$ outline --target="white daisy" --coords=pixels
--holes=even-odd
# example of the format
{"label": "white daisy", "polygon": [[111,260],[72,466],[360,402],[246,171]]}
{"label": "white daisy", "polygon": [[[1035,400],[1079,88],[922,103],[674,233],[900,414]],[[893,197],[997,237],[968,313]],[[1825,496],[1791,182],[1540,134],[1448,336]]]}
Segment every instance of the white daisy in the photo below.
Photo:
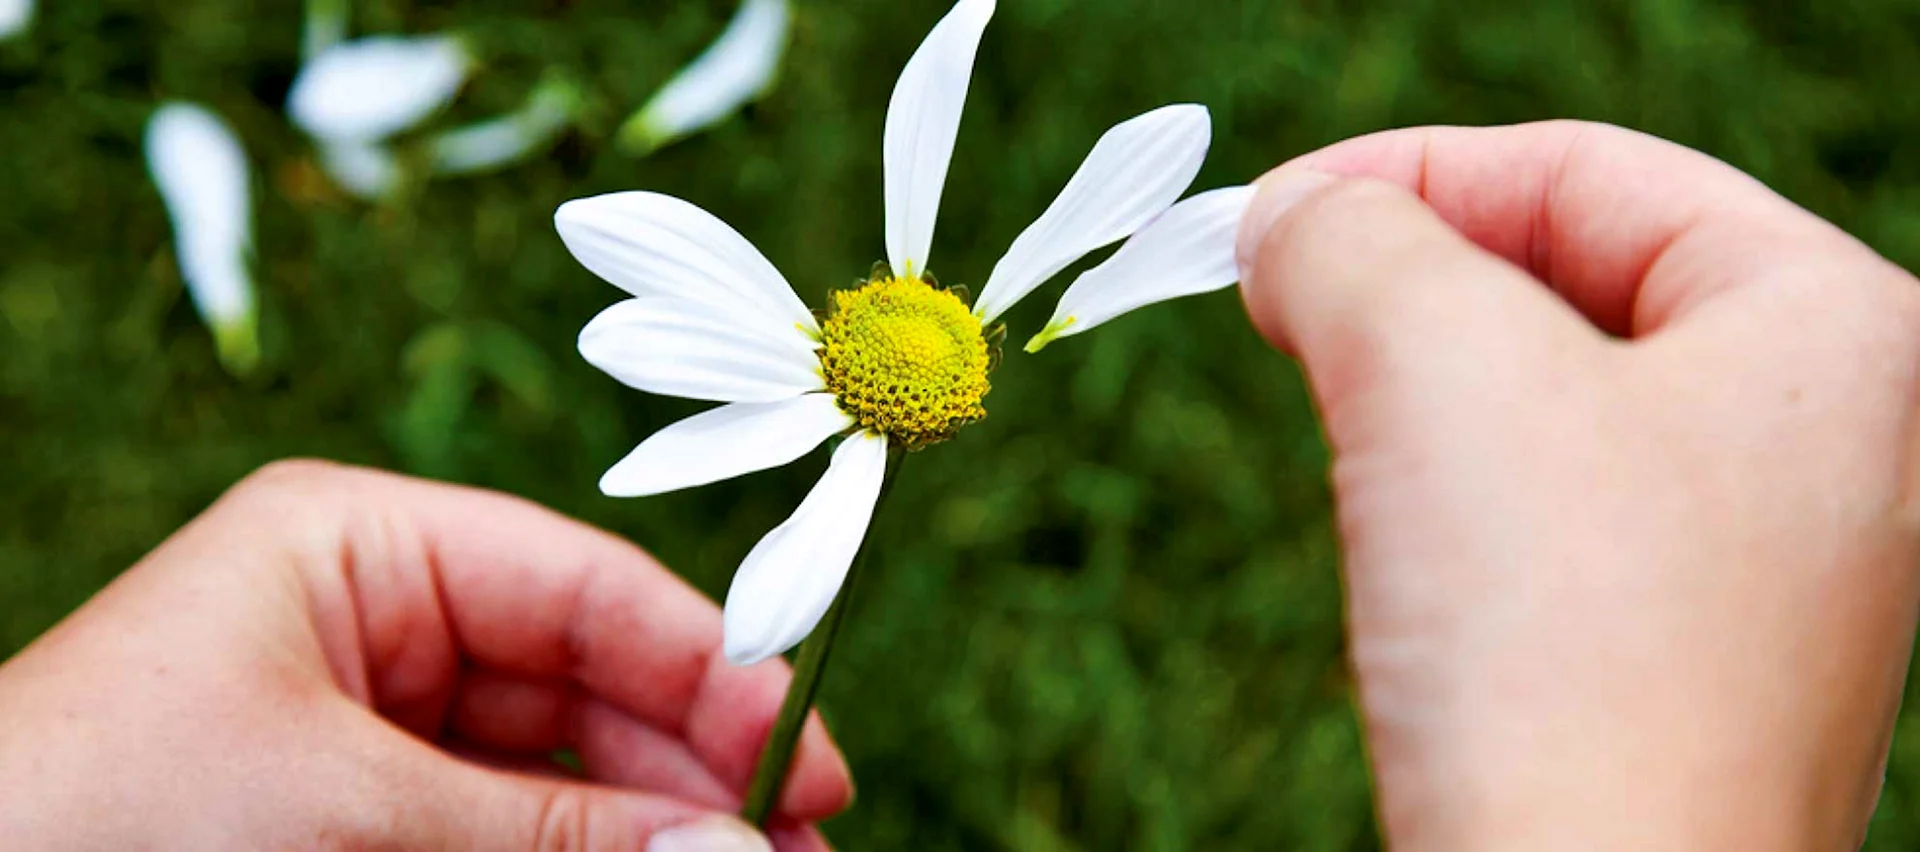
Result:
{"label": "white daisy", "polygon": [[1248,190],[1213,192],[1171,207],[1197,174],[1210,140],[1208,113],[1197,105],[1169,106],[1126,121],[1106,132],[1048,210],[1013,242],[972,307],[926,275],[935,221],[979,39],[995,8],[994,0],[960,0],[908,60],[892,96],[884,132],[886,241],[889,260],[863,286],[834,293],[831,307],[818,320],[770,263],[739,233],[689,202],[641,191],[569,201],[555,213],[559,234],[582,265],[635,297],[606,310],[586,326],[578,341],[583,357],[627,385],[649,392],[727,404],[661,429],[605,474],[600,487],[611,496],[641,496],[701,485],[792,462],[834,436],[843,435],[825,474],[793,515],[761,540],[745,558],[726,597],[724,649],[730,661],[744,665],[783,653],[809,634],[832,603],[861,544],[884,479],[888,451],[918,449],[950,438],[963,426],[981,418],[1003,312],[1078,258],[1140,230],[1112,259],[1077,279],[1050,327],[1052,336],[1076,333],[1148,302],[1220,286],[1219,275],[1233,271],[1232,228]]}
{"label": "white daisy", "polygon": [[254,287],[249,268],[252,252],[250,172],[243,146],[228,125],[209,110],[194,104],[177,102],[162,105],[148,121],[144,144],[148,167],[173,224],[178,265],[189,296],[214,335],[221,361],[237,374],[250,370],[258,360]]}

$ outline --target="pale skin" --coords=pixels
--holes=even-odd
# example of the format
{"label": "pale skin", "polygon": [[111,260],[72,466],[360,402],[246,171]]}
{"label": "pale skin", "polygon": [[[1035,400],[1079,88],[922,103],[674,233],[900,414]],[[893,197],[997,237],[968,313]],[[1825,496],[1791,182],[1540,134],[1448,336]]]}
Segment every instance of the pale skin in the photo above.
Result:
{"label": "pale skin", "polygon": [[[767,842],[732,819],[790,678],[782,661],[735,668],[720,654],[721,618],[714,605],[629,543],[514,498],[319,462],[287,462],[253,475],[0,671],[0,816],[9,849],[172,849],[727,850],[768,849]],[[853,795],[847,768],[817,717],[804,731],[772,841],[782,851],[827,848],[810,822],[837,813]],[[560,748],[575,749],[586,772],[575,779],[549,757]]]}
{"label": "pale skin", "polygon": [[[1353,140],[1290,162],[1267,177],[1240,239],[1248,309],[1263,334],[1304,363],[1332,445],[1354,665],[1386,838],[1395,849],[1831,849],[1856,845],[1876,795],[1920,601],[1920,285],[1860,244],[1721,163],[1672,145],[1605,126],[1559,123],[1499,129],[1414,129]],[[737,670],[721,659],[718,609],[630,545],[515,499],[316,462],[276,464],[244,482],[0,672],[0,824],[21,848],[760,849],[766,843],[728,822],[789,676],[779,661]],[[773,840],[780,849],[824,848],[811,823],[845,808],[852,793],[847,769],[817,718],[807,727]],[[586,777],[568,778],[545,757],[559,747],[580,752]]]}
{"label": "pale skin", "polygon": [[1877,793],[1915,629],[1920,525],[1920,284],[1861,244],[1728,166],[1675,145],[1608,126],[1565,122],[1492,129],[1426,128],[1361,137],[1298,159],[1269,174],[1242,230],[1240,250],[1248,309],[1267,339],[1303,360],[1333,453],[1352,653],[1384,831],[1395,849],[1837,849],[1857,847]]}

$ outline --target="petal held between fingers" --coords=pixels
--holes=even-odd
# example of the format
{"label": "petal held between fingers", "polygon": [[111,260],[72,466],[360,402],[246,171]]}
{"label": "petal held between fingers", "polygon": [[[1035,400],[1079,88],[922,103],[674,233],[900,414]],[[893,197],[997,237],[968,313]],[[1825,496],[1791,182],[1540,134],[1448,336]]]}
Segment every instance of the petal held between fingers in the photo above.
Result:
{"label": "petal held between fingers", "polygon": [[1198,104],[1165,106],[1117,125],[1103,135],[1052,205],[1015,240],[995,267],[974,309],[984,324],[992,322],[1021,299],[1085,254],[1128,236],[1173,205],[1198,174],[1211,141],[1210,113]]}
{"label": "petal held between fingers", "polygon": [[555,212],[555,226],[570,252],[594,274],[640,298],[662,296],[701,302],[735,313],[741,322],[754,321],[765,327],[817,331],[817,322],[784,278],[753,245],[719,218],[684,200],[651,192],[621,192],[568,201]]}
{"label": "petal held between fingers", "polygon": [[425,37],[378,36],[337,44],[319,53],[299,71],[288,94],[287,110],[294,123],[311,136],[330,141],[377,141],[412,127],[450,102],[465,81],[473,61],[459,38],[444,35]]}
{"label": "petal held between fingers", "polygon": [[863,432],[849,438],[836,449],[827,472],[789,519],[766,535],[745,558],[730,587],[724,610],[724,650],[729,661],[745,666],[778,655],[798,644],[813,630],[838,594],[867,530],[886,473],[886,438]]}
{"label": "petal held between fingers", "polygon": [[944,184],[956,138],[978,44],[995,9],[995,0],[960,0],[925,38],[904,68],[890,98],[883,143],[887,250],[895,277],[908,278],[925,273]]}
{"label": "petal held between fingers", "polygon": [[1244,186],[1207,191],[1180,202],[1135,234],[1108,261],[1078,277],[1063,296],[1046,328],[1026,344],[1027,352],[1035,352],[1057,338],[1078,334],[1134,309],[1174,298],[1230,287],[1239,277],[1234,248],[1240,221],[1256,191],[1254,187]]}
{"label": "petal held between fingers", "polygon": [[[594,318],[580,333],[579,348],[586,360],[628,386],[652,393],[721,402],[773,402],[824,389],[817,358],[790,340],[770,338],[719,309],[703,303],[684,299],[647,298],[627,300],[609,307]],[[805,344],[804,336],[794,329],[790,335]]]}
{"label": "petal held between fingers", "polygon": [[855,424],[830,394],[814,393],[770,403],[734,403],[687,418],[656,432],[604,475],[599,486],[608,496],[631,497],[652,495],[703,485],[791,463],[837,433],[851,429]]}

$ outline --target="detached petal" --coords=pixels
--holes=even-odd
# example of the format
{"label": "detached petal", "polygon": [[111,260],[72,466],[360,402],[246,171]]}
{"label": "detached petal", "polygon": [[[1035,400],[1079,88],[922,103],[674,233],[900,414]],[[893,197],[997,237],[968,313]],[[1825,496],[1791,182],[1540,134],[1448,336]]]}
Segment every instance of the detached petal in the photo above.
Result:
{"label": "detached petal", "polygon": [[548,148],[566,129],[580,106],[582,96],[575,84],[565,78],[553,77],[542,82],[518,109],[511,113],[441,133],[427,142],[430,165],[437,174],[463,174],[487,171],[513,164]]}
{"label": "detached petal", "polygon": [[464,45],[453,36],[411,37],[380,36],[339,43],[320,52],[298,72],[290,90],[286,107],[294,123],[311,136],[330,141],[377,141],[414,126],[452,100],[474,64]]}
{"label": "detached petal", "polygon": [[239,372],[250,368],[259,355],[254,334],[255,289],[248,268],[252,250],[250,174],[243,146],[227,124],[208,110],[194,104],[175,102],[162,105],[149,120],[145,137],[147,164],[173,224],[179,266],[184,283],[199,313],[214,332],[224,361]]}
{"label": "detached petal", "polygon": [[747,556],[731,584],[724,608],[724,649],[728,660],[745,666],[777,655],[796,645],[813,630],[838,594],[865,535],[884,480],[887,454],[885,438],[862,432],[847,439],[835,450],[829,469],[791,517],[764,537]]}
{"label": "detached petal", "polygon": [[[623,383],[650,393],[721,402],[773,402],[824,389],[817,357],[790,342],[769,338],[721,310],[696,301],[667,298],[645,298],[618,303],[601,312],[580,332],[579,349],[586,360]],[[792,336],[805,340],[796,329]]]}
{"label": "detached petal", "polygon": [[319,143],[320,166],[338,186],[353,195],[364,200],[375,200],[387,197],[400,185],[401,167],[395,155],[379,142],[335,141]]}
{"label": "detached petal", "polygon": [[745,0],[717,41],[665,84],[619,131],[619,142],[632,153],[646,153],[718,123],[771,87],[788,40],[791,19],[790,0]]}
{"label": "detached petal", "polygon": [[1106,262],[1082,275],[1067,289],[1046,328],[1027,343],[1027,352],[1036,352],[1054,339],[1078,334],[1134,309],[1165,300],[1225,288],[1239,279],[1234,253],[1238,225],[1256,190],[1252,187],[1234,187],[1202,193],[1180,202],[1135,234]]}
{"label": "detached petal", "polygon": [[648,496],[703,485],[787,464],[796,460],[832,436],[851,429],[855,424],[830,394],[814,393],[772,403],[733,403],[681,420],[650,436],[604,475],[599,484],[604,494],[617,497]]}
{"label": "detached petal", "polygon": [[0,40],[4,40],[25,31],[32,21],[35,4],[32,0],[0,0]]}
{"label": "detached petal", "polygon": [[924,40],[903,69],[890,100],[884,135],[886,240],[891,267],[896,277],[907,278],[925,273],[944,183],[956,138],[978,44],[995,9],[995,0],[959,0]]}
{"label": "detached petal", "polygon": [[1163,107],[1115,126],[1101,138],[1058,197],[1040,217],[1016,239],[1004,257],[996,265],[975,306],[975,313],[988,324],[1055,274],[1088,253],[1131,234],[1173,205],[1197,175],[1210,145],[1210,118],[1204,106],[1186,104]]}
{"label": "detached petal", "polygon": [[736,313],[742,322],[756,322],[774,329],[817,331],[815,319],[782,276],[751,243],[717,217],[686,201],[657,193],[622,192],[568,201],[555,214],[556,229],[573,255],[594,274],[638,297],[665,296],[698,301]]}

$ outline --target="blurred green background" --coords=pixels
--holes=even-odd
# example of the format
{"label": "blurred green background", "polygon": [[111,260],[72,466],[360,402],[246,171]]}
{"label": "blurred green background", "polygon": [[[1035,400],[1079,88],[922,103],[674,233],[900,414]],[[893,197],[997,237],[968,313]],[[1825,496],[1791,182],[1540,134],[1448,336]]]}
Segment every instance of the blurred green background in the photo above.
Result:
{"label": "blurred green background", "polygon": [[[580,361],[572,346],[580,326],[621,294],[572,262],[551,229],[551,210],[569,197],[639,187],[681,195],[723,216],[762,248],[814,304],[882,258],[880,144],[884,108],[897,70],[947,4],[933,0],[803,1],[781,88],[740,118],[643,160],[620,156],[609,142],[617,122],[720,31],[732,2],[356,2],[356,32],[470,31],[489,61],[455,109],[455,118],[509,110],[549,66],[579,74],[595,98],[582,127],[542,159],[497,175],[429,184],[397,202],[373,207],[333,196],[280,108],[297,63],[299,4],[240,0],[45,2],[31,36],[0,49],[0,653],[18,650],[253,468],[278,457],[311,454],[488,486],[527,496],[634,538],[716,597],[747,548],[794,507],[825,464],[820,454],[790,468],[673,496],[623,502],[598,495],[595,479],[644,435],[699,406],[632,393]],[[861,781],[859,804],[827,830],[848,849],[1366,849],[1378,846],[1343,648],[1323,450],[1298,373],[1247,329],[1231,292],[1147,310],[1032,357],[1009,350],[982,424],[914,459],[874,533],[876,553],[822,696]],[[1279,160],[1344,137],[1391,126],[1580,117],[1618,122],[1693,145],[1737,164],[1911,268],[1920,260],[1920,1],[1807,2],[1426,0],[1004,0],[983,46],[943,210],[934,272],[978,287],[999,252],[1048,202],[1105,126],[1160,104],[1190,99],[1213,107],[1217,141],[1199,187],[1245,182]],[[177,279],[166,216],[141,162],[142,124],[160,97],[198,99],[233,122],[254,158],[265,369],[245,382],[223,373]],[[1904,716],[1869,849],[1920,849],[1920,707]],[[1016,342],[1043,322],[1058,284],[1010,315]]]}

